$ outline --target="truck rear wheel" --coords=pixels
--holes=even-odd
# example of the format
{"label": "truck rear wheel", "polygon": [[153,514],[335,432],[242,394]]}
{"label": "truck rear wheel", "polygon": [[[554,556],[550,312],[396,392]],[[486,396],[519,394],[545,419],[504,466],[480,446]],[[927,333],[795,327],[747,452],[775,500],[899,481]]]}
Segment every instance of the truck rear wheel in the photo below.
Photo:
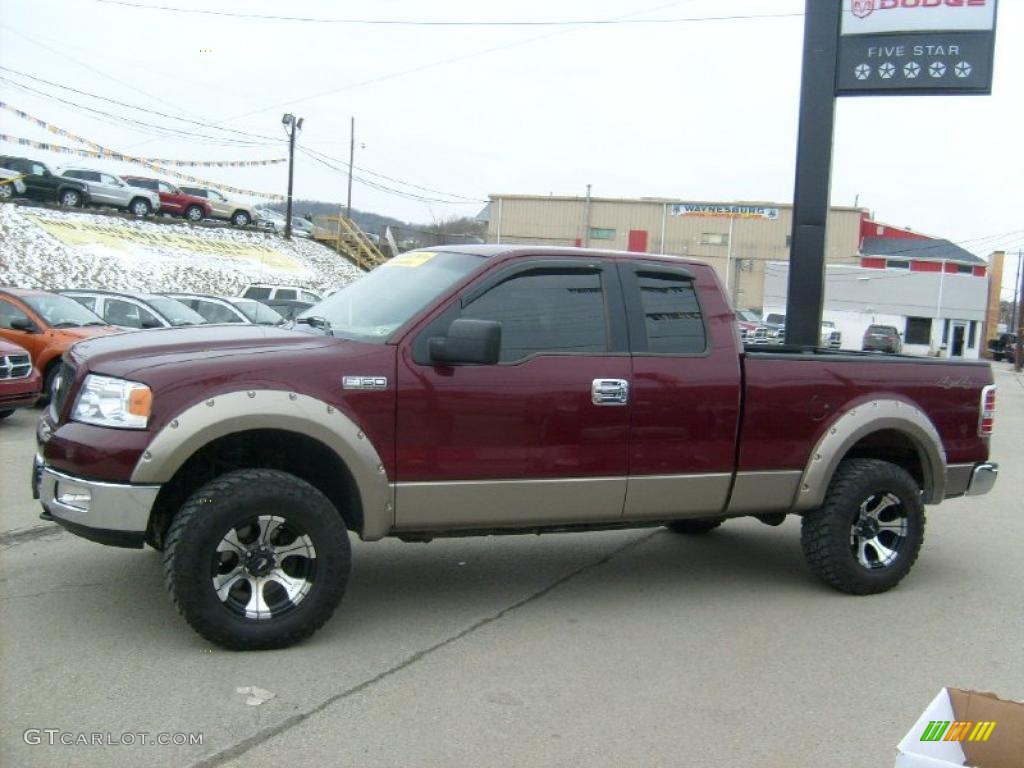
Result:
{"label": "truck rear wheel", "polygon": [[851,459],[842,462],[834,475],[822,507],[804,515],[802,523],[801,544],[807,562],[818,577],[840,591],[861,595],[885,592],[898,584],[914,565],[923,541],[925,518],[919,485],[904,469],[888,462],[871,459]]}
{"label": "truck rear wheel", "polygon": [[248,469],[230,472],[203,485],[179,510],[168,529],[163,557],[165,583],[176,606],[195,631],[212,642],[232,650],[282,649],[310,636],[328,620],[344,595],[352,557],[346,527],[337,509],[317,488],[290,474],[272,469]]}
{"label": "truck rear wheel", "polygon": [[702,519],[688,519],[673,521],[667,524],[666,528],[675,533],[689,535],[699,535],[708,533],[721,525],[725,520],[719,519],[704,518]]}

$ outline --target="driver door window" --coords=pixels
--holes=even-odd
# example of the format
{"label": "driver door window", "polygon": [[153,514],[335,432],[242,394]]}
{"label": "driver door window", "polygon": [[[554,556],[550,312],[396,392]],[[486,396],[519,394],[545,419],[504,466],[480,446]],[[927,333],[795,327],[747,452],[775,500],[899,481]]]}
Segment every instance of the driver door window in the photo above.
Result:
{"label": "driver door window", "polygon": [[464,308],[461,317],[497,321],[502,327],[500,363],[516,362],[538,354],[602,354],[607,352],[609,333],[600,271],[571,269],[538,269],[516,275],[492,288]]}

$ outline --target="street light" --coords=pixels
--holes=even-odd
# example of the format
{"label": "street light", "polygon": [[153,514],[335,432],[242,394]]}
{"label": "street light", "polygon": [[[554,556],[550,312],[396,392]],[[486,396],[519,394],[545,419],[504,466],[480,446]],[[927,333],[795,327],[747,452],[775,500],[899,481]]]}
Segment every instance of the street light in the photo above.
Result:
{"label": "street light", "polygon": [[282,123],[289,137],[289,164],[285,232],[285,238],[290,240],[292,232],[292,205],[295,141],[297,132],[302,129],[303,118],[296,119],[291,113],[285,113],[282,117]]}

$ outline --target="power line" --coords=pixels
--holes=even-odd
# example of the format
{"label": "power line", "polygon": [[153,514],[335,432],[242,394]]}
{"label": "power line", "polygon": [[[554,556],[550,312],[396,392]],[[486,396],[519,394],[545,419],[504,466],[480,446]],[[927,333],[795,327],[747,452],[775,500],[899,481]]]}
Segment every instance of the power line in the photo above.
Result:
{"label": "power line", "polygon": [[[481,204],[482,200],[455,200],[432,198],[388,186],[353,174],[353,179],[370,188],[400,197],[420,202],[446,204],[450,205]],[[299,151],[322,165],[343,175],[347,175],[347,170],[330,162],[302,147],[298,147]]]}
{"label": "power line", "polygon": [[6,77],[0,76],[0,81],[5,83],[21,91],[32,93],[61,104],[115,121],[114,124],[123,127],[127,123],[137,126],[136,130],[151,134],[155,131],[162,137],[174,137],[179,138],[186,136],[207,139],[219,144],[245,146],[265,146],[272,142],[234,139],[203,134],[176,128],[170,128],[132,118],[114,114],[76,103],[17,82]]}
{"label": "power line", "polygon": [[803,17],[803,13],[742,14],[644,19],[633,18],[548,20],[425,20],[319,17],[266,14],[142,4],[125,0],[93,0],[98,3],[120,6],[134,9],[213,16],[264,21],[278,21],[351,25],[379,26],[508,28],[513,27],[555,27],[589,25],[603,26],[669,24],[761,19]]}
{"label": "power line", "polygon": [[202,121],[170,114],[125,102],[51,81],[7,67],[0,65],[0,70],[47,85],[65,90],[80,95],[96,99],[127,108],[150,114],[199,126],[227,132],[242,136],[276,142],[280,140],[275,137],[251,133],[237,129],[219,126],[209,121]]}

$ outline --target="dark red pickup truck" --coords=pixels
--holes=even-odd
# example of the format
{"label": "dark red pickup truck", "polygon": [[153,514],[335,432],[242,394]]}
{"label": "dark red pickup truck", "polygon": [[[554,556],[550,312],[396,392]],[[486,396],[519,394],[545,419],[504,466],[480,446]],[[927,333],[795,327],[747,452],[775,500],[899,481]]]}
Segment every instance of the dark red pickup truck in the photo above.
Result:
{"label": "dark red pickup truck", "polygon": [[311,634],[330,617],[345,590],[350,564],[349,530],[368,542],[388,536],[420,541],[440,536],[660,526],[685,534],[706,533],[730,517],[753,516],[774,526],[788,514],[802,515],[802,543],[812,571],[846,593],[869,594],[892,588],[909,571],[923,542],[925,504],[990,490],[998,469],[987,460],[996,397],[988,364],[777,347],[746,353],[740,345],[734,315],[710,266],[681,258],[517,246],[470,246],[404,253],[306,312],[292,329],[218,326],[162,330],[82,341],[67,352],[50,409],[41,420],[34,482],[47,516],[84,537],[108,544],[162,548],[168,589],[184,617],[203,636],[228,648],[280,648]]}

